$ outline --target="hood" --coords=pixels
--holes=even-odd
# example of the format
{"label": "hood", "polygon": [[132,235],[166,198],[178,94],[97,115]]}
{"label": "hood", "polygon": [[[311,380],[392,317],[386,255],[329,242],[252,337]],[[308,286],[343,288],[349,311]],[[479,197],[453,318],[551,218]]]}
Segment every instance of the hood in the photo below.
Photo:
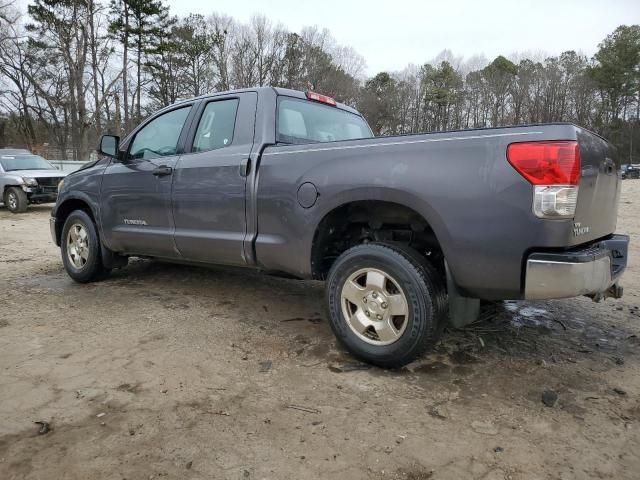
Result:
{"label": "hood", "polygon": [[48,169],[46,170],[13,170],[5,173],[5,174],[15,176],[22,177],[39,178],[66,177],[68,174],[60,170],[54,169]]}

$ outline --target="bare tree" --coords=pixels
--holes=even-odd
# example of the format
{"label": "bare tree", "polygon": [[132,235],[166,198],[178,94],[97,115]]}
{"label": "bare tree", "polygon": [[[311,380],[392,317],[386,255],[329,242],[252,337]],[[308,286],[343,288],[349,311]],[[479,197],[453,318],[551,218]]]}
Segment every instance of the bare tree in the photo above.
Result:
{"label": "bare tree", "polygon": [[268,85],[304,90],[312,88],[361,109],[378,135],[508,125],[530,122],[571,121],[605,134],[633,160],[640,162],[640,26],[621,26],[605,39],[592,59],[571,51],[553,57],[540,52],[518,52],[490,60],[479,54],[465,59],[446,49],[422,66],[409,65],[400,72],[379,72],[367,79],[365,60],[352,47],[340,45],[326,28],[306,27],[295,33],[259,14],[245,24],[222,14],[193,14],[176,21],[162,0],[34,0],[28,9],[29,17],[19,17],[16,0],[0,0],[0,143],[23,143],[34,148],[49,142],[63,155],[86,159],[90,146],[105,129],[129,131],[146,113],[184,98],[220,90]]}

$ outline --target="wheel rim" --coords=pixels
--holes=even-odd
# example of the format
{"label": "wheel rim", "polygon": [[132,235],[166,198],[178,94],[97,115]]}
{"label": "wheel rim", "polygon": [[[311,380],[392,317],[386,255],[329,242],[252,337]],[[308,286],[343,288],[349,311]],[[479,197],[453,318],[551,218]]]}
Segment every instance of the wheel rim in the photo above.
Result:
{"label": "wheel rim", "polygon": [[79,223],[77,223],[72,225],[67,234],[67,256],[72,265],[76,268],[79,269],[83,268],[87,262],[89,254],[89,246],[88,235],[85,226]]}
{"label": "wheel rim", "polygon": [[360,339],[370,344],[381,346],[393,343],[400,339],[406,329],[409,318],[408,303],[404,292],[394,278],[381,270],[373,268],[365,268],[357,271],[350,275],[344,284],[341,291],[341,304],[343,316],[351,329]]}
{"label": "wheel rim", "polygon": [[18,200],[16,195],[12,192],[9,192],[7,198],[8,207],[13,210],[17,208]]}

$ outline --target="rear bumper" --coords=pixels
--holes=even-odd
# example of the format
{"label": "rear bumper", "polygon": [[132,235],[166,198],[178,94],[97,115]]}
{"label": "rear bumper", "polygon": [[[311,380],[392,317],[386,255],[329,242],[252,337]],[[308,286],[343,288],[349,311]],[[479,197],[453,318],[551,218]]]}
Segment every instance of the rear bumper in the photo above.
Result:
{"label": "rear bumper", "polygon": [[563,298],[585,295],[592,296],[596,299],[608,296],[621,297],[622,289],[618,286],[618,282],[626,267],[629,237],[625,235],[614,235],[608,239],[600,241],[581,249],[562,252],[531,253],[527,259],[525,279],[525,300]]}

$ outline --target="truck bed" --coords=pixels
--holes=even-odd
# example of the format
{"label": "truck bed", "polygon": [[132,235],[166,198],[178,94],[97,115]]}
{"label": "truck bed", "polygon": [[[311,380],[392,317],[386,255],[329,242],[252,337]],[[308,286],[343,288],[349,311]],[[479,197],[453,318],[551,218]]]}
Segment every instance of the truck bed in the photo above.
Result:
{"label": "truck bed", "polygon": [[[292,273],[303,278],[311,278],[315,275],[309,261],[316,232],[312,227],[333,210],[348,202],[377,199],[408,206],[425,219],[433,230],[442,248],[457,286],[464,295],[487,299],[523,298],[523,265],[528,252],[563,250],[605,238],[615,231],[618,199],[620,193],[619,160],[613,147],[600,137],[572,124],[546,124],[516,127],[473,130],[387,137],[317,144],[268,146],[261,155],[255,202],[259,226],[255,244],[255,253],[261,268]],[[506,151],[509,143],[544,140],[578,140],[581,159],[581,174],[575,220],[553,220],[536,218],[532,210],[532,186],[507,162]],[[297,196],[290,186],[307,184],[314,185],[319,195],[313,208],[301,209]]]}

